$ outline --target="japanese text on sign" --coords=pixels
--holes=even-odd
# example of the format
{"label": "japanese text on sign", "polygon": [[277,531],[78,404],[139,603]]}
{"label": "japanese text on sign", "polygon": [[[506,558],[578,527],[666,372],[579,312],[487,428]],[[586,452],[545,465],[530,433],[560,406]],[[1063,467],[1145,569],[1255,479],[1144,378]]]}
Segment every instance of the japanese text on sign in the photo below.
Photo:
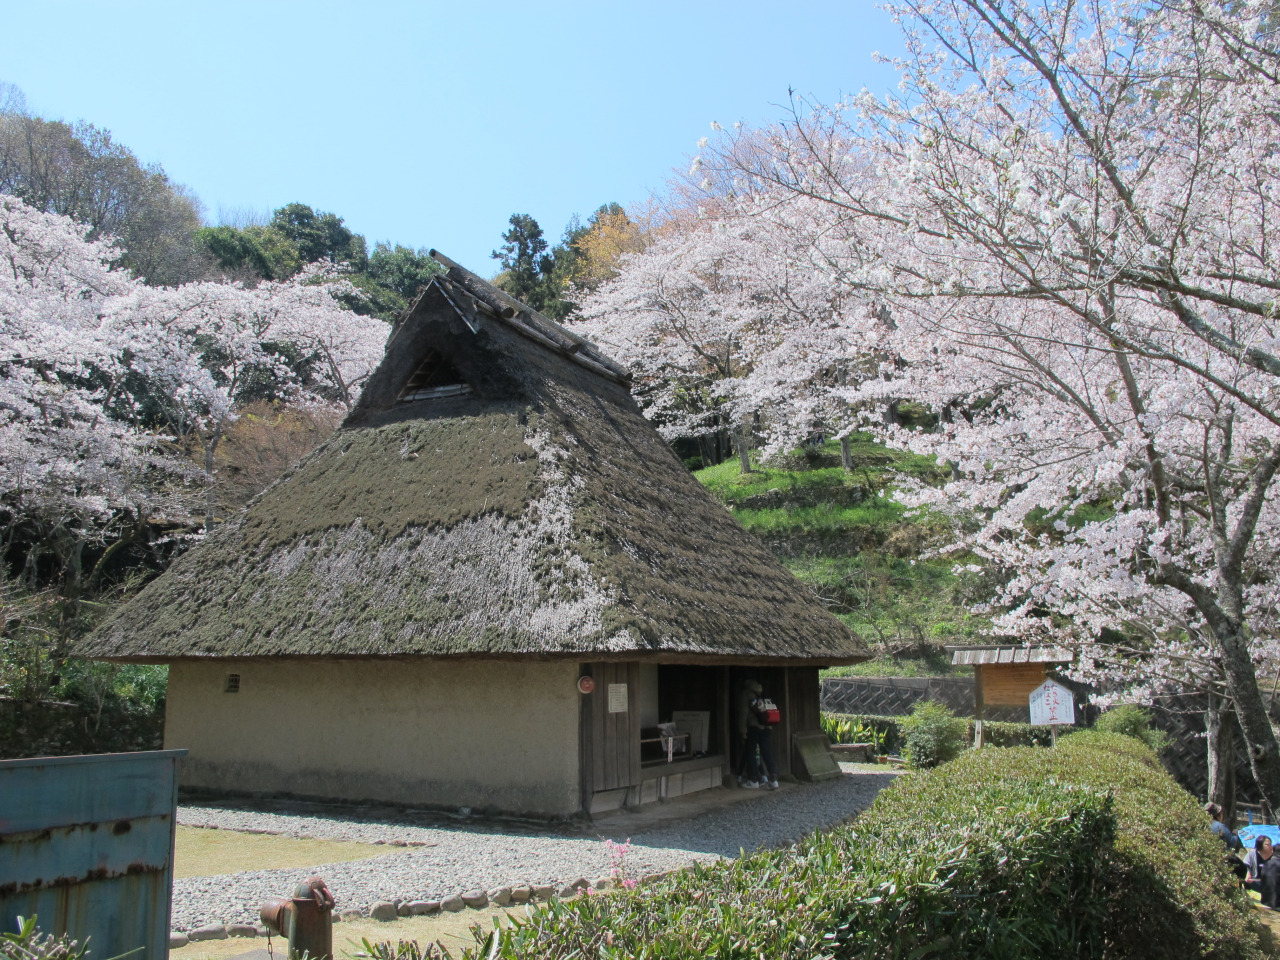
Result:
{"label": "japanese text on sign", "polygon": [[1070,725],[1075,723],[1073,698],[1070,691],[1051,680],[1047,680],[1030,694],[1030,722],[1034,725]]}
{"label": "japanese text on sign", "polygon": [[628,688],[626,683],[621,684],[608,684],[608,713],[623,713],[628,711]]}

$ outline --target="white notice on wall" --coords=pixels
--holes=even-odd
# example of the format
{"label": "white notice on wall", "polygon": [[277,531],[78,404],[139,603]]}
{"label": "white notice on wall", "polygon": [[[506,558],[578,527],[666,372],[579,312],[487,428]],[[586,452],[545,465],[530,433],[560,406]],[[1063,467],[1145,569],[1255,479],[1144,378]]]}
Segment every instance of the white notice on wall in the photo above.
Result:
{"label": "white notice on wall", "polygon": [[620,684],[608,684],[608,713],[624,713],[628,711],[628,687],[626,683]]}
{"label": "white notice on wall", "polygon": [[1034,725],[1070,725],[1075,723],[1073,697],[1069,690],[1051,680],[1047,680],[1030,694],[1030,722]]}

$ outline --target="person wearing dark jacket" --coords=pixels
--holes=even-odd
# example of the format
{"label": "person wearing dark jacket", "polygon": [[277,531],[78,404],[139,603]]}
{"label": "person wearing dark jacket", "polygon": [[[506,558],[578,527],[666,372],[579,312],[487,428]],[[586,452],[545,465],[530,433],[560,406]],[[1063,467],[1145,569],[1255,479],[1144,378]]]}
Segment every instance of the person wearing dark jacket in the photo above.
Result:
{"label": "person wearing dark jacket", "polygon": [[[744,788],[754,789],[764,785],[770,789],[779,789],[771,743],[771,729],[758,714],[755,705],[764,692],[758,680],[748,679],[744,683],[737,700],[737,718],[743,754],[739,767],[739,782]],[[761,767],[763,761],[764,773]]]}
{"label": "person wearing dark jacket", "polygon": [[1280,857],[1273,856],[1272,843],[1266,836],[1259,836],[1255,841],[1255,848],[1248,861],[1249,879],[1245,881],[1245,887],[1260,892],[1262,905],[1271,909],[1280,908]]}

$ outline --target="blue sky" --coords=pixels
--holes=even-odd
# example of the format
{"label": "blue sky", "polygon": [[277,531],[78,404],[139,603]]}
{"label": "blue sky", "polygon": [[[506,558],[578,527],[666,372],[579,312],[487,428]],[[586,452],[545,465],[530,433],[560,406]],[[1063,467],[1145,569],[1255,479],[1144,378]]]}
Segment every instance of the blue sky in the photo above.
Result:
{"label": "blue sky", "polygon": [[260,2],[0,0],[0,79],[21,87],[32,111],[55,119],[92,121],[196,192],[214,222],[220,207],[266,211],[295,200],[336,214],[369,239],[436,247],[483,275],[496,269],[489,257],[513,212],[531,213],[554,241],[574,212],[584,217],[602,203],[642,201],[691,155],[712,121],[762,123],[781,117],[788,87],[825,103],[865,87],[885,92],[897,81],[891,69],[874,63],[871,53],[900,51],[897,29],[872,0],[813,3],[610,3]]}

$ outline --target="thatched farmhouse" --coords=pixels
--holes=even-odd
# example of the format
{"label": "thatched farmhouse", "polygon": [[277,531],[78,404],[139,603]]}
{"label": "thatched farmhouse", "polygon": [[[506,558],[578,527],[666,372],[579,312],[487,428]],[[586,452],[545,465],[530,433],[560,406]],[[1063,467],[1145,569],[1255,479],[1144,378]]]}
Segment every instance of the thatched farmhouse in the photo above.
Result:
{"label": "thatched farmhouse", "polygon": [[434,280],[392,332],[381,364],[337,433],[148,587],[80,647],[90,658],[169,664],[166,746],[190,749],[180,776],[185,787],[565,815],[644,803],[720,784],[733,764],[732,700],[746,678],[758,678],[783,713],[773,741],[783,773],[798,761],[794,735],[819,730],[819,666],[866,660],[865,649],[701,487],[635,407],[627,372],[588,343],[444,258],[448,273]]}

